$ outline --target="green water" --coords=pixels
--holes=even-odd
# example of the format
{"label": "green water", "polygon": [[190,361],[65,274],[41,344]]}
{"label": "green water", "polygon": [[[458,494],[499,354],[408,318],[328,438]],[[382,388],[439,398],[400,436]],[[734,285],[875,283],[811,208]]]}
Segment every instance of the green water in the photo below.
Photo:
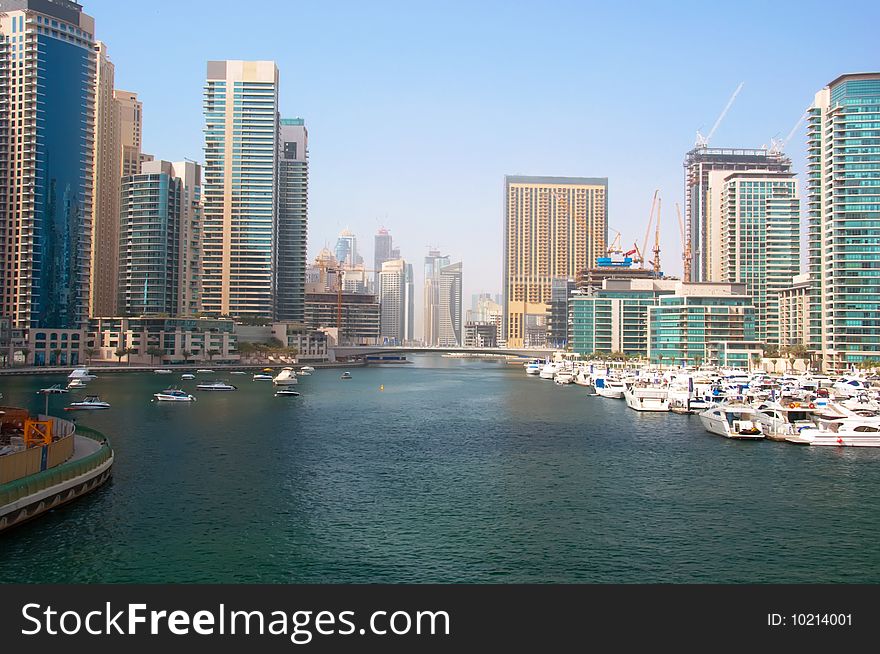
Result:
{"label": "green water", "polygon": [[[271,383],[220,374],[241,389],[231,393],[197,392],[195,404],[151,404],[151,395],[172,381],[191,391],[196,383],[153,374],[103,375],[87,388],[113,404],[111,411],[73,415],[110,436],[116,452],[113,482],[92,495],[0,536],[0,580],[7,582],[832,582],[880,582],[880,450],[799,447],[773,442],[741,443],[704,433],[696,417],[632,412],[622,402],[587,396],[579,386],[560,387],[525,375],[521,367],[492,362],[416,356],[414,365],[351,369],[353,380],[340,381],[340,370],[324,370],[301,380],[301,398],[275,398]],[[64,380],[58,376],[0,378],[3,403],[42,409],[38,388]],[[59,413],[71,396],[52,396],[53,413]]]}

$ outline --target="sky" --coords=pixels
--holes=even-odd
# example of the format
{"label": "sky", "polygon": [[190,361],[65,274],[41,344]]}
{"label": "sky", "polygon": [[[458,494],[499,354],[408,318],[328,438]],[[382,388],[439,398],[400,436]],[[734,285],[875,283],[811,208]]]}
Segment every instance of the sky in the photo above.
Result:
{"label": "sky", "polygon": [[[202,91],[208,59],[273,59],[280,68],[280,106],[283,117],[304,117],[310,135],[309,259],[347,227],[359,237],[359,250],[371,268],[374,235],[380,226],[389,229],[404,258],[414,265],[418,289],[426,250],[435,247],[463,262],[465,310],[475,292],[501,292],[503,184],[505,174],[609,177],[609,227],[621,231],[624,245],[644,241],[654,189],[662,198],[661,251],[664,273],[681,275],[681,239],[674,207],[683,200],[683,159],[698,131],[707,134],[739,84],[745,84],[709,144],[714,147],[760,147],[788,135],[820,89],[842,73],[880,69],[880,2],[849,1],[846,13],[828,12],[826,2],[611,2],[517,1],[356,2],[261,0],[246,3],[223,0],[80,1],[96,21],[96,37],[107,43],[116,71],[116,87],[138,93],[144,104],[144,151],[166,160],[203,159]],[[786,147],[798,174],[804,171],[805,130],[802,124]],[[840,19],[843,28],[826,25]]]}

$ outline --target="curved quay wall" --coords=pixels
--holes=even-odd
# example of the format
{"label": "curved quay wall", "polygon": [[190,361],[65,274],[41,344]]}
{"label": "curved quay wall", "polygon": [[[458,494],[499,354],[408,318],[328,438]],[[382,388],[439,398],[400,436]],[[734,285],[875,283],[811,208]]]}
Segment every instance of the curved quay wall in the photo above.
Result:
{"label": "curved quay wall", "polygon": [[0,485],[0,532],[29,520],[78,498],[101,486],[110,478],[114,455],[108,439],[98,431],[77,424],[74,437],[88,438],[100,444],[97,450],[87,455],[35,474]]}

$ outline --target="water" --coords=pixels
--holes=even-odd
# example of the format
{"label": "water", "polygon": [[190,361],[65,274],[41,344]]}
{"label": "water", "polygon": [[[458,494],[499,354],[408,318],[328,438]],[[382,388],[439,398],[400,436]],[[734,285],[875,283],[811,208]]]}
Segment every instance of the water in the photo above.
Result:
{"label": "water", "polygon": [[[0,537],[0,580],[7,582],[256,582],[281,583],[432,582],[774,582],[880,582],[880,520],[875,501],[880,494],[880,450],[795,447],[784,443],[731,441],[705,433],[696,417],[632,412],[622,402],[587,396],[579,386],[562,387],[525,376],[521,367],[495,362],[417,356],[414,366],[351,368],[353,380],[340,381],[340,370],[322,370],[301,380],[302,397],[274,398],[271,382],[252,382],[249,376],[227,376],[241,390],[231,393],[198,392],[195,404],[151,404],[151,395],[171,382],[193,390],[195,383],[153,374],[105,375],[88,386],[113,404],[111,411],[77,415],[78,420],[110,435],[116,452],[113,482],[90,496]],[[63,380],[57,377],[0,378],[5,403],[43,409],[36,389]],[[52,411],[58,413],[71,396],[51,396]]]}

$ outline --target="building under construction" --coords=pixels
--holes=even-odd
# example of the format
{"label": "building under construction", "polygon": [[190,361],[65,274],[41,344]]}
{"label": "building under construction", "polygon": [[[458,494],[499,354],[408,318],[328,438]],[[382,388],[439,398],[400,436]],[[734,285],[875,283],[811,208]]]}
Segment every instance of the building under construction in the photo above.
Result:
{"label": "building under construction", "polygon": [[690,252],[689,262],[685,262],[685,279],[693,282],[720,281],[722,195],[724,179],[732,173],[744,171],[791,172],[791,160],[778,149],[749,149],[715,148],[699,145],[687,153],[684,163],[685,175],[686,247]]}

